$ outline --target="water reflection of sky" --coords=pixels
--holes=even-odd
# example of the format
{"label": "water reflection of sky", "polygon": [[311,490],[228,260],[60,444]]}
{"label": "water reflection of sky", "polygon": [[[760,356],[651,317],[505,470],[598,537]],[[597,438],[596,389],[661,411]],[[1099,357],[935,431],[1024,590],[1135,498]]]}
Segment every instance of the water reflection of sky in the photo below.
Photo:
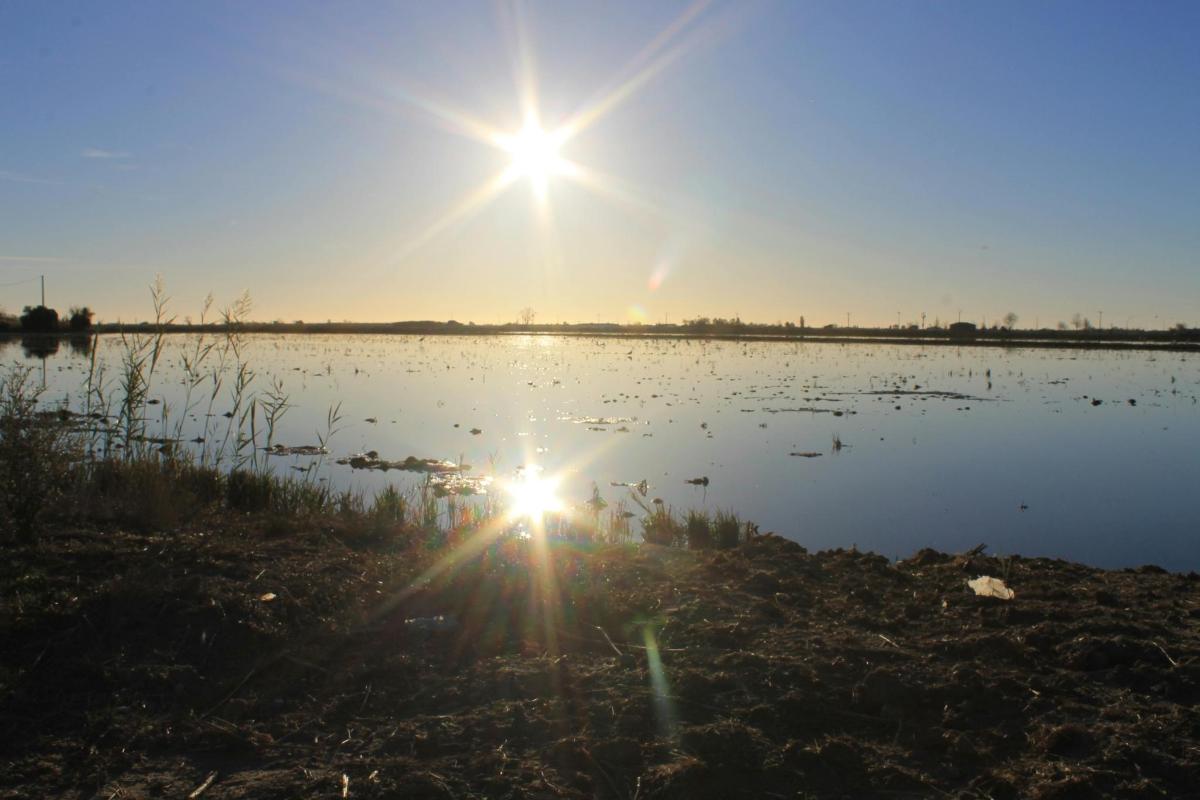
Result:
{"label": "water reflection of sky", "polygon": [[[593,480],[611,505],[628,493],[610,482],[648,480],[651,494],[676,508],[728,509],[812,548],[852,545],[902,557],[924,546],[957,551],[985,541],[995,552],[1060,556],[1109,567],[1155,562],[1176,569],[1200,569],[1200,509],[1192,495],[1200,475],[1195,443],[1200,440],[1200,356],[1163,353],[817,344],[614,340],[556,337],[475,338],[346,336],[253,336],[245,349],[262,385],[281,377],[293,403],[276,440],[289,445],[314,443],[331,405],[341,402],[343,428],[331,444],[335,456],[371,449],[392,460],[411,455],[465,461],[480,469],[507,473],[528,460],[563,478],[562,494],[578,504],[590,497]],[[88,363],[83,350],[64,346],[45,358],[49,400],[77,400]],[[329,480],[369,490],[416,479],[405,473],[366,473],[329,465]],[[187,339],[177,336],[157,375],[154,394],[179,404],[179,354]],[[39,365],[38,354],[9,339],[0,360]],[[114,376],[121,342],[106,336],[97,354]],[[972,399],[913,394],[866,394],[895,389],[962,393]],[[605,425],[581,423],[582,418],[637,418]],[[811,407],[843,411],[843,415],[786,410]],[[709,476],[707,489],[685,484],[685,479]],[[830,445],[835,433],[849,446],[835,454]],[[305,460],[274,459],[280,471]],[[816,459],[788,454],[821,451]]]}

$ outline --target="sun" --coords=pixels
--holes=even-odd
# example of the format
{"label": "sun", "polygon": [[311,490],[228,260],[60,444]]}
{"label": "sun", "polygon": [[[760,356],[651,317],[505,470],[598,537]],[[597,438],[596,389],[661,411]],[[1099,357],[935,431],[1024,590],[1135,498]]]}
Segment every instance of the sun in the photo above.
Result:
{"label": "sun", "polygon": [[591,100],[566,117],[552,111],[553,126],[544,127],[533,57],[521,12],[515,9],[510,20],[515,48],[512,54],[517,82],[518,105],[511,119],[523,121],[519,128],[505,130],[464,109],[456,108],[403,87],[379,99],[367,94],[337,92],[338,96],[366,103],[372,108],[392,101],[393,94],[431,116],[450,131],[498,150],[509,162],[442,212],[404,242],[394,260],[403,260],[439,235],[484,209],[519,181],[529,181],[544,243],[551,244],[554,239],[553,215],[550,208],[549,185],[552,180],[571,183],[602,197],[631,207],[638,212],[666,216],[653,200],[642,196],[630,184],[562,154],[563,147],[627,101],[687,53],[713,39],[713,25],[718,19],[706,13],[713,0],[692,0],[683,11],[664,28]]}
{"label": "sun", "polygon": [[545,194],[550,178],[565,172],[566,164],[559,151],[566,138],[564,131],[547,131],[535,120],[530,120],[515,134],[497,136],[497,143],[511,158],[508,170],[512,178],[527,178],[536,192],[540,196]]}
{"label": "sun", "polygon": [[546,514],[562,511],[564,507],[563,503],[556,494],[560,479],[543,477],[538,467],[526,467],[519,471],[517,478],[506,486],[510,502],[508,512],[509,518],[514,521],[526,519],[538,524]]}

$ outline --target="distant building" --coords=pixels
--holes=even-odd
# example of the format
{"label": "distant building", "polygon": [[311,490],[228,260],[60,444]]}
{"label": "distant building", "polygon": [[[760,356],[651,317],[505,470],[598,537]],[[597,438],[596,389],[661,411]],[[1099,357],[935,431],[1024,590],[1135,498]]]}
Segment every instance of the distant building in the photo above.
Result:
{"label": "distant building", "polygon": [[948,327],[949,334],[953,337],[973,337],[977,331],[977,326],[972,322],[959,322],[951,323]]}

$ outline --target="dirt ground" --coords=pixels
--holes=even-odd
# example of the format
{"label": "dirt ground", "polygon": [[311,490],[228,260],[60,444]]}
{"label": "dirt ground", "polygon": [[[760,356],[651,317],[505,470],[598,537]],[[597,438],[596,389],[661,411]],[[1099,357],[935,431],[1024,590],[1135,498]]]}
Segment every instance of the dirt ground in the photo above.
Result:
{"label": "dirt ground", "polygon": [[[0,571],[0,797],[145,798],[493,798],[959,797],[968,798],[1200,797],[1200,576],[1168,574],[1154,567],[1107,572],[1061,561],[922,553],[897,564],[867,553],[815,552],[769,535],[721,552],[506,542],[446,563],[445,551],[368,541],[329,527],[284,531],[250,521],[211,520],[182,531],[150,535],[90,528],[59,531],[35,548],[7,547]],[[975,597],[965,582],[981,574],[1007,578],[1014,600]]]}

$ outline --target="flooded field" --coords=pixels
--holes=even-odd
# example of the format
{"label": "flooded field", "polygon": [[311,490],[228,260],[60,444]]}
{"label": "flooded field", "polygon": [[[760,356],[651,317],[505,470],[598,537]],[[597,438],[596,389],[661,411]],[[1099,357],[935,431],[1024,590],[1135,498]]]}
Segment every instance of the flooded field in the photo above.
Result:
{"label": "flooded field", "polygon": [[[993,552],[1057,556],[1108,567],[1156,563],[1175,570],[1200,569],[1200,508],[1193,495],[1200,482],[1200,356],[1171,353],[560,337],[255,336],[245,336],[240,355],[253,374],[250,389],[263,393],[278,385],[290,404],[275,427],[272,468],[281,474],[318,465],[315,479],[373,492],[391,484],[407,489],[436,474],[459,489],[533,465],[554,481],[563,504],[583,504],[597,491],[611,509],[659,499],[674,509],[729,510],[813,549],[852,546],[902,558],[925,546],[956,552],[986,542]],[[150,387],[149,434],[169,432],[153,414],[184,419],[185,439],[214,435],[229,409],[234,376],[229,365],[210,409],[211,375],[186,398],[183,358],[197,346],[196,337],[170,336]],[[64,341],[54,353],[34,353],[14,340],[0,341],[0,362],[33,366],[46,383],[46,401],[82,408],[91,361],[86,348]],[[100,338],[95,359],[111,389],[118,380],[123,347],[119,336]],[[330,410],[340,407],[340,417],[322,455],[316,446],[328,432]]]}

